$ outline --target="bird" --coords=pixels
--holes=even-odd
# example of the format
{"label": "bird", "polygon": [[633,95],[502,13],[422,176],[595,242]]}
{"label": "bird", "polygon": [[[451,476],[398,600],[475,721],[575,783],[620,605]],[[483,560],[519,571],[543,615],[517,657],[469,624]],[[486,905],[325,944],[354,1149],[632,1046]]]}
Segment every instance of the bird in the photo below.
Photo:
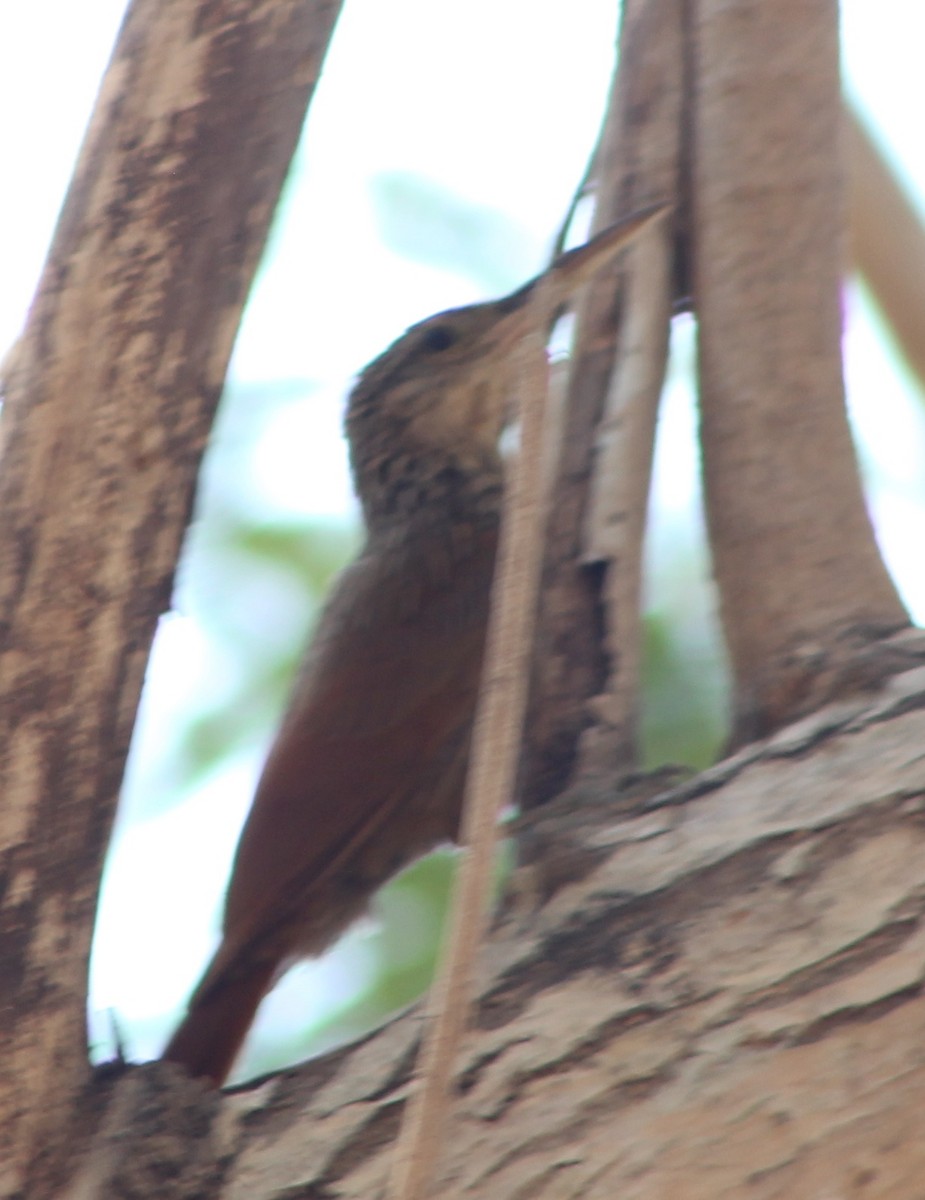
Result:
{"label": "bird", "polygon": [[468,751],[478,690],[504,490],[504,460],[498,444],[510,414],[510,356],[537,316],[530,302],[541,281],[547,306],[561,306],[665,208],[652,205],[555,259],[548,270],[504,298],[441,312],[413,326],[361,372],[348,398],[346,425],[352,474],[365,525],[364,547],[333,587],[297,674],[287,709],[267,757],[236,850],[226,894],[220,942],[161,1057],[216,1088],[226,1080],[264,996],[293,962],[320,954],[366,911],[376,890],[400,869],[440,844],[457,840]]}

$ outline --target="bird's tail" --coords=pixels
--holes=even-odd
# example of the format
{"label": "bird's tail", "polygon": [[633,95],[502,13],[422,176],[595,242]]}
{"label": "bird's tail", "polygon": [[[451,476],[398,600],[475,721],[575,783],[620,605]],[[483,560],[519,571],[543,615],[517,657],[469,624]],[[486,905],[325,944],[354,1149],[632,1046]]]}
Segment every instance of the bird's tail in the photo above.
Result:
{"label": "bird's tail", "polygon": [[182,1065],[192,1077],[208,1079],[215,1086],[221,1086],[230,1071],[252,1022],[260,1002],[272,983],[277,965],[271,960],[251,964],[249,971],[224,979],[219,979],[210,987],[200,987],[192,999],[187,1013],[170,1040],[162,1055],[162,1059]]}

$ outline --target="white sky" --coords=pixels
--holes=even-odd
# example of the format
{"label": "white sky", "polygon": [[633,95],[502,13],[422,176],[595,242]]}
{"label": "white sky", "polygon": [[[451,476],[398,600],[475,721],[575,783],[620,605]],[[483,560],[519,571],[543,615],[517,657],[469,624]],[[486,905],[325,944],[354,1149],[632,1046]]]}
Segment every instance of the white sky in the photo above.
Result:
{"label": "white sky", "polygon": [[[472,201],[504,212],[523,226],[538,270],[592,147],[608,83],[616,18],[613,0],[573,0],[563,23],[562,6],[527,0],[386,0],[349,0],[312,111],[304,153],[308,167],[290,196],[286,224],[249,307],[232,365],[236,379],[265,383],[297,377],[322,381],[317,401],[282,410],[257,445],[252,480],[272,510],[341,514],[351,502],[337,405],[353,372],[409,324],[432,310],[481,298],[472,280],[407,261],[380,245],[369,179],[383,171],[409,171],[428,178]],[[183,811],[175,809],[123,838],[123,854],[111,867],[94,972],[94,1006],[114,1006],[129,1029],[130,1048],[139,1055],[157,1050],[157,1019],[178,1003],[208,948],[212,921],[236,827],[228,806],[244,812],[255,764],[235,764]],[[15,337],[22,321],[122,8],[121,0],[34,0],[0,6],[0,43],[5,51],[0,80],[0,159],[5,167],[0,204],[0,350]],[[881,542],[907,600],[919,621],[925,620],[925,578],[920,555],[925,447],[920,403],[858,304],[851,303],[846,369],[852,410],[869,458],[882,473],[873,501]],[[920,122],[925,94],[920,62],[925,36],[925,6],[904,0],[844,0],[846,78],[921,206],[925,192],[925,146]],[[695,481],[691,411],[684,397],[671,395],[664,419],[658,497],[667,514],[688,510]],[[180,618],[169,624],[170,665],[161,675],[185,679],[178,664],[195,671],[198,648],[190,628]],[[197,827],[222,843],[204,873],[195,849]],[[324,988],[339,990],[338,967],[323,963]],[[163,863],[169,856],[176,885],[164,896]],[[305,448],[320,441],[324,449],[307,465]],[[155,1027],[132,1039],[132,1020]]]}

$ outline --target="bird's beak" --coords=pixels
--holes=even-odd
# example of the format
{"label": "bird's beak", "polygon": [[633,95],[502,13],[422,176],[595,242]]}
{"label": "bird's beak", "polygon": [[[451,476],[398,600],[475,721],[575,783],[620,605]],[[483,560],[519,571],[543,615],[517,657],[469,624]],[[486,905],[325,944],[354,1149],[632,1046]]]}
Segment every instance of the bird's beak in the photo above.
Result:
{"label": "bird's beak", "polygon": [[670,205],[656,204],[642,209],[608,227],[585,244],[559,255],[544,272],[494,304],[498,321],[496,329],[503,339],[513,341],[519,338],[531,321],[531,302],[542,285],[545,312],[551,321],[582,286],[614,261],[623,249],[650,227],[670,213]]}

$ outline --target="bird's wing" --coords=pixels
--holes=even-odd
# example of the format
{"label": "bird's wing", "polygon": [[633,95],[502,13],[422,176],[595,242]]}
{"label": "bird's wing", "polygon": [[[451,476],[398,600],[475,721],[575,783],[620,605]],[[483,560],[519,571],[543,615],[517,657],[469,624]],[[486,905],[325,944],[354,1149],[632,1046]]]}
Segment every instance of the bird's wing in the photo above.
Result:
{"label": "bird's wing", "polygon": [[[273,955],[277,934],[292,913],[318,912],[318,933],[307,927],[298,944],[308,951],[320,952],[364,906],[371,888],[357,881],[356,904],[349,897],[351,864],[362,851],[366,874],[380,867],[369,862],[371,840],[381,836],[382,827],[413,805],[423,825],[436,819],[434,834],[411,828],[406,835],[426,847],[450,836],[453,828],[444,811],[456,802],[481,662],[487,590],[491,571],[490,553],[451,588],[433,589],[423,604],[409,604],[403,617],[394,618],[401,597],[388,595],[395,581],[357,568],[344,583],[356,611],[331,604],[338,623],[319,627],[309,662],[265,766],[238,847],[226,902],[224,955],[228,964],[258,941]],[[380,871],[383,879],[402,863],[388,870],[387,855]],[[454,795],[441,795],[452,778]]]}

